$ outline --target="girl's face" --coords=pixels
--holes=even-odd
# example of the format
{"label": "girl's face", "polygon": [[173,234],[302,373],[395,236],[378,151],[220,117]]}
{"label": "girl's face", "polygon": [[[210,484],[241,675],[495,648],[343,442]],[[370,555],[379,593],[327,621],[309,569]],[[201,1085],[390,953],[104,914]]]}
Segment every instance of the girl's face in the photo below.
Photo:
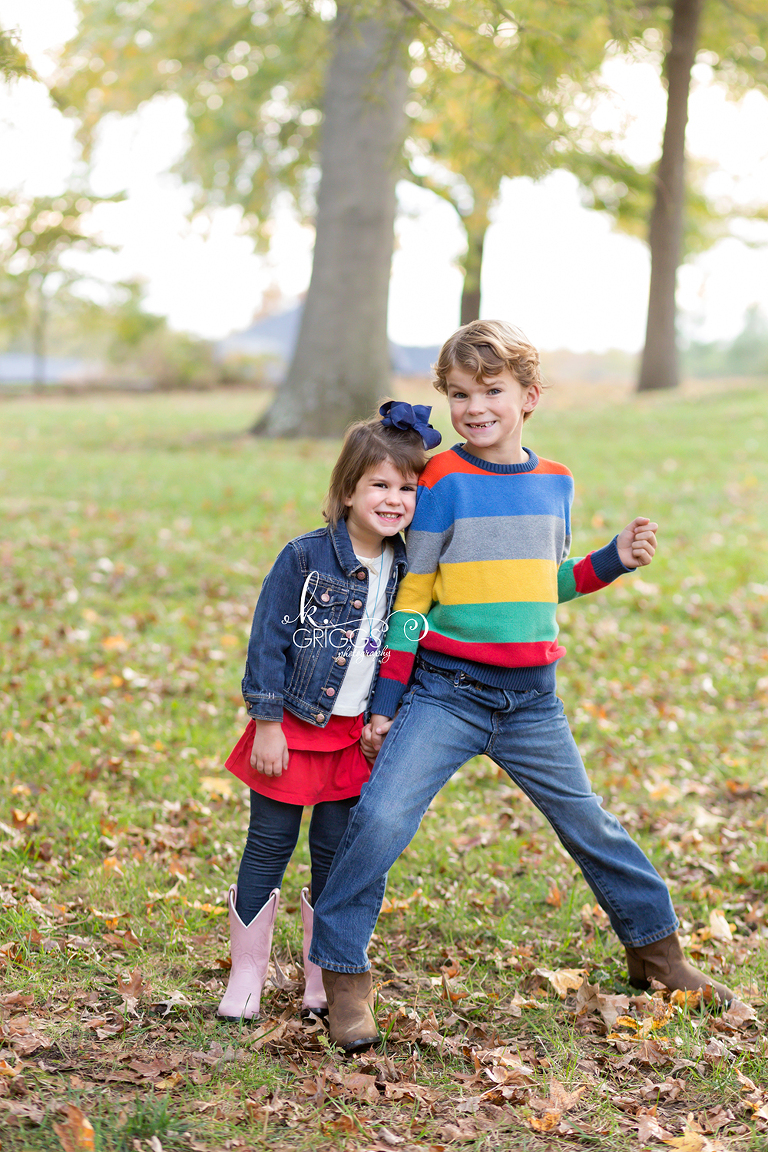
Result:
{"label": "girl's face", "polygon": [[353,493],[345,501],[348,511],[346,523],[354,549],[364,555],[373,556],[380,552],[383,540],[394,535],[409,525],[414,515],[418,479],[416,475],[404,476],[388,458],[365,473],[358,482]]}

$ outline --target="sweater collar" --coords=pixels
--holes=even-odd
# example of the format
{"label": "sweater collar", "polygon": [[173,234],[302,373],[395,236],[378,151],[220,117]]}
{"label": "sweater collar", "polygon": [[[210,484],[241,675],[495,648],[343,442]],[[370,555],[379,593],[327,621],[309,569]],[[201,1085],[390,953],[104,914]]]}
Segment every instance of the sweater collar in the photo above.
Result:
{"label": "sweater collar", "polygon": [[528,453],[528,460],[518,464],[499,464],[485,461],[472,455],[466,451],[464,444],[457,444],[452,447],[451,451],[455,452],[460,458],[478,468],[488,472],[504,474],[517,474],[531,472],[538,468],[539,460],[535,453],[530,449],[523,446],[523,450]]}

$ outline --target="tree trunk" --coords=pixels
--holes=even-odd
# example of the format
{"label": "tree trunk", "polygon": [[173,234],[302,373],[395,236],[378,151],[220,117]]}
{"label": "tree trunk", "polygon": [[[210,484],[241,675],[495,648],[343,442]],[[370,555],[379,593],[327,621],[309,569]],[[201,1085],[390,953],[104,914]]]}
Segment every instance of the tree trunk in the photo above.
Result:
{"label": "tree trunk", "polygon": [[650,222],[651,274],[646,336],[638,384],[639,391],[676,387],[680,381],[676,335],[676,276],[681,257],[685,190],[685,142],[691,69],[694,63],[700,18],[704,0],[675,0],[671,24],[671,44],[665,63],[668,92],[667,113],[661,157],[656,176],[656,195]]}
{"label": "tree trunk", "polygon": [[32,384],[34,392],[43,390],[46,380],[46,359],[47,300],[43,290],[44,280],[37,286],[32,331],[33,379]]}
{"label": "tree trunk", "polygon": [[381,4],[376,15],[356,20],[354,3],[339,4],[327,77],[313,269],[294,356],[285,381],[268,410],[252,431],[270,436],[338,437],[350,421],[370,415],[380,397],[389,390],[390,368],[387,335],[387,310],[391,260],[394,246],[395,186],[406,129],[405,24],[390,17],[388,5]]}
{"label": "tree trunk", "polygon": [[484,243],[488,225],[488,203],[476,197],[474,209],[471,214],[463,219],[467,235],[467,252],[464,258],[464,277],[461,300],[461,326],[479,318],[481,301],[481,280]]}

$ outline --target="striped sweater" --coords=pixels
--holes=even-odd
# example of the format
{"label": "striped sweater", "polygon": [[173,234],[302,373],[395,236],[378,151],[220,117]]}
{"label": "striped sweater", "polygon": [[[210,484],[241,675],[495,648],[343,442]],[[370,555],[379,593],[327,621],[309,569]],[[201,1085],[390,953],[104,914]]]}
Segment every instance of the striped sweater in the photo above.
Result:
{"label": "striped sweater", "polygon": [[415,515],[407,537],[409,571],[401,583],[387,635],[387,650],[370,710],[376,714],[392,716],[408,683],[418,648],[427,662],[442,668],[460,670],[485,684],[516,691],[554,688],[556,662],[566,651],[557,641],[556,605],[604,587],[627,570],[619,558],[616,541],[579,559],[569,559],[573,478],[566,466],[538,458],[530,449],[523,464],[503,465],[484,462],[457,446],[431,458],[420,480]]}

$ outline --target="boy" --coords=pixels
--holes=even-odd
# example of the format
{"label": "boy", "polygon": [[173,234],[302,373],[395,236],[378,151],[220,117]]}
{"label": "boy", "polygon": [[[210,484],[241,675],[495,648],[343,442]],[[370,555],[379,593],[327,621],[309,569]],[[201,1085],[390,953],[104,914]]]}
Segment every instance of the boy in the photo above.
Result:
{"label": "boy", "polygon": [[[476,321],[461,328],[440,350],[434,386],[448,397],[453,426],[466,443],[432,457],[420,480],[417,508],[407,540],[409,571],[400,587],[387,639],[389,652],[374,695],[368,739],[374,752],[389,730],[337,852],[324,893],[316,905],[311,960],[323,969],[331,1038],[349,1053],[377,1041],[367,949],[385,890],[387,870],[412,839],[432,798],[462,764],[479,753],[491,756],[542,811],[579,867],[626,949],[631,984],[644,988],[655,978],[671,989],[707,989],[704,995],[729,1001],[734,993],[691,966],[683,956],[676,930],[678,923],[666,886],[647,858],[592,791],[555,688],[555,664],[565,651],[557,642],[556,603],[600,589],[623,573],[652,562],[658,526],[639,516],[608,545],[579,560],[568,560],[573,482],[569,470],[522,447],[522,428],[540,400],[541,382],[538,354],[521,333],[502,322]],[[416,661],[415,679],[404,696]]]}

